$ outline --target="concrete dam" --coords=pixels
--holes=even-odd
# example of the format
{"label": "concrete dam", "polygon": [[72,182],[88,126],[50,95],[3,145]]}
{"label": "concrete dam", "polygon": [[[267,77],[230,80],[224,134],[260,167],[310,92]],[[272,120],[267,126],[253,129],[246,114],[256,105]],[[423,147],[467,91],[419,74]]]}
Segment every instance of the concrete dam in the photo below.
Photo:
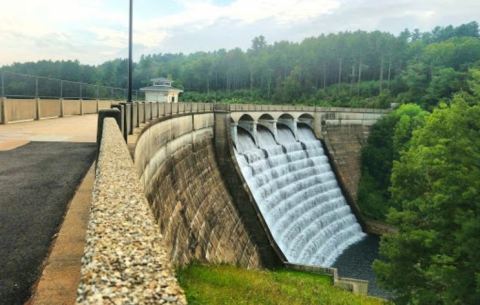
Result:
{"label": "concrete dam", "polygon": [[[283,266],[290,268],[331,274],[335,285],[360,293],[367,293],[366,281],[342,278],[332,266],[340,254],[371,231],[369,225],[362,220],[355,202],[357,185],[360,172],[360,151],[368,136],[369,128],[389,110],[254,105],[231,105],[184,103],[134,103],[119,105],[99,117],[99,141],[100,145],[86,246],[78,295],[80,304],[88,304],[100,295],[111,293],[111,282],[136,288],[129,295],[143,294],[142,283],[167,281],[163,289],[175,299],[180,291],[171,266],[182,266],[191,262],[224,263],[250,268],[273,268]],[[141,277],[131,277],[132,267]],[[181,305],[183,297],[176,299]]]}
{"label": "concrete dam", "polygon": [[[349,153],[354,160],[359,158],[359,146],[366,137],[366,130],[382,113],[354,112],[319,112],[247,111],[239,110],[183,115],[161,119],[147,126],[139,136],[135,147],[134,162],[146,195],[168,245],[171,257],[175,264],[182,265],[194,260],[215,263],[230,263],[247,267],[271,267],[285,262],[330,267],[344,250],[365,236],[361,226],[343,194],[349,190],[340,187],[326,152],[327,148],[315,134],[333,137],[341,131],[349,130],[349,137],[343,139],[353,150]],[[336,128],[329,129],[330,124]]]}

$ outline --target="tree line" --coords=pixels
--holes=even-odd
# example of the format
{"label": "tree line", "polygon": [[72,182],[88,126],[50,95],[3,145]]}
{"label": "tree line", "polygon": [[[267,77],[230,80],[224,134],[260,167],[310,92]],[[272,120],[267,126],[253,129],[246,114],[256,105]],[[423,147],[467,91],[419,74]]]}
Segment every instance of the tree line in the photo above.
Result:
{"label": "tree line", "polygon": [[[480,59],[479,27],[477,21],[457,26],[437,27],[428,32],[405,30],[398,35],[377,31],[369,32],[363,31],[343,32],[308,38],[298,43],[282,41],[269,44],[264,36],[254,37],[250,49],[244,50],[237,48],[229,50],[222,49],[210,52],[142,55],[139,61],[134,64],[134,89],[146,86],[151,78],[165,76],[172,78],[177,86],[185,89],[184,100],[201,101],[267,103],[294,103],[343,106],[388,107],[391,102],[406,102],[417,101],[427,105],[434,105],[442,98],[465,87],[465,76],[469,67],[477,64]],[[127,59],[115,59],[96,66],[83,65],[76,61],[41,61],[33,63],[17,63],[2,68],[2,70],[53,77],[117,87],[127,87]]]}

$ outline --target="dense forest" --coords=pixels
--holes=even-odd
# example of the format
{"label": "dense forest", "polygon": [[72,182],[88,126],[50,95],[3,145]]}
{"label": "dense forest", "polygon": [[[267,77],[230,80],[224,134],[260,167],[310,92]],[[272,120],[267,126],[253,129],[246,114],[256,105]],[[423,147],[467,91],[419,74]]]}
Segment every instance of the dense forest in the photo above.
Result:
{"label": "dense forest", "polygon": [[[399,106],[371,127],[370,136],[362,152],[362,175],[359,186],[358,203],[365,217],[388,222],[399,230],[382,238],[380,259],[375,262],[374,267],[380,282],[395,294],[397,304],[479,304],[480,296],[480,132],[480,35],[477,21],[458,26],[437,27],[429,32],[405,30],[397,36],[383,32],[345,32],[309,38],[299,43],[283,41],[269,44],[263,36],[255,37],[249,50],[234,49],[188,54],[166,54],[144,55],[134,67],[134,87],[138,88],[148,84],[150,77],[171,76],[177,86],[185,89],[183,100],[249,103],[297,103],[322,106],[389,107],[395,102]],[[95,66],[82,65],[77,61],[42,61],[34,63],[19,63],[2,67],[2,71],[32,74],[118,87],[126,87],[127,60],[117,59]]]}
{"label": "dense forest", "polygon": [[[395,304],[440,304],[445,305],[458,304],[479,305],[480,295],[480,133],[480,77],[475,84],[474,95],[459,93],[446,103],[442,103],[429,114],[424,113],[413,106],[398,113],[393,134],[393,151],[399,153],[393,162],[393,168],[387,168],[391,173],[390,177],[389,200],[382,203],[390,206],[387,215],[387,221],[398,229],[398,232],[384,236],[380,246],[381,259],[374,262],[374,269],[381,284],[395,293]],[[397,135],[405,136],[399,141],[400,147],[396,148]],[[383,159],[377,155],[376,160]],[[480,70],[475,71],[480,76]]]}
{"label": "dense forest", "polygon": [[[480,43],[478,22],[471,22],[458,26],[437,27],[429,32],[412,31],[406,30],[396,36],[389,33],[377,31],[371,32],[360,31],[323,35],[306,39],[299,43],[284,41],[269,44],[263,36],[254,37],[250,49],[244,51],[238,48],[230,50],[221,49],[213,52],[199,52],[191,54],[163,54],[143,55],[134,66],[134,89],[148,84],[150,78],[161,76],[172,77],[177,86],[185,89],[184,100],[197,101],[292,103],[369,107],[388,107],[391,102],[416,102],[428,108],[437,103],[440,98],[450,97],[451,93],[466,88],[466,74],[469,67],[477,65],[480,58]],[[77,61],[43,61],[32,63],[18,63],[3,67],[2,70],[126,88],[127,64],[126,59],[116,59],[97,66],[82,65]]]}

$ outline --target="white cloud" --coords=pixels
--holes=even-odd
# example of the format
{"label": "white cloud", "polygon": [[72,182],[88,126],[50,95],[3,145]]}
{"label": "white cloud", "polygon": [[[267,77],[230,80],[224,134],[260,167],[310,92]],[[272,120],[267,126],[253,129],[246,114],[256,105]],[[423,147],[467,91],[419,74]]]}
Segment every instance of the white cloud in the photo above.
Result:
{"label": "white cloud", "polygon": [[[248,47],[252,38],[263,33],[269,42],[280,40],[291,40],[298,41],[308,36],[314,36],[324,33],[358,29],[391,31],[397,33],[407,27],[428,30],[437,25],[457,24],[478,19],[480,1],[474,0],[278,0],[234,0],[225,4],[219,4],[211,0],[172,0],[161,3],[165,7],[170,5],[168,14],[159,9],[159,15],[149,12],[148,17],[136,13],[134,21],[134,40],[138,57],[138,52],[188,52],[199,50],[211,50],[219,48]],[[20,61],[47,59],[78,59],[84,63],[97,64],[109,59],[126,56],[128,9],[128,1],[108,0],[16,0],[3,2],[0,14],[0,65]],[[154,4],[159,8],[157,0],[136,0],[135,5],[143,8]]]}

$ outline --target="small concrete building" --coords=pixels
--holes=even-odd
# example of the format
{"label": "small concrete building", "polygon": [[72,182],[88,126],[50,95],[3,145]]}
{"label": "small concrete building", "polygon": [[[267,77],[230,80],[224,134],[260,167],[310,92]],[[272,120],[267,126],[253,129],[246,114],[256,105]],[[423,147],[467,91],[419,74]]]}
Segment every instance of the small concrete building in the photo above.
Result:
{"label": "small concrete building", "polygon": [[183,90],[172,87],[172,80],[165,78],[161,77],[159,78],[155,78],[151,79],[152,86],[146,87],[139,89],[145,93],[145,102],[160,102],[173,103],[177,103],[178,101],[179,94],[183,92]]}

